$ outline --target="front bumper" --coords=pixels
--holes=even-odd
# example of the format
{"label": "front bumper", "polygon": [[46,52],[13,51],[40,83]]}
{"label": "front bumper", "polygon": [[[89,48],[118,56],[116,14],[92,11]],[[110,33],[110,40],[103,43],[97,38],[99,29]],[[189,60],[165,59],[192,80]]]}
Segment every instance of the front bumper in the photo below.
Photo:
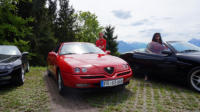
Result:
{"label": "front bumper", "polygon": [[65,72],[61,72],[63,80],[64,85],[68,87],[75,88],[100,88],[100,82],[103,80],[112,80],[116,79],[123,78],[123,83],[122,85],[128,84],[130,79],[131,79],[132,75],[132,71],[130,68],[129,70],[118,72],[111,75],[100,74],[90,75],[77,75],[69,74]]}
{"label": "front bumper", "polygon": [[17,72],[21,69],[18,67],[17,68],[13,68],[8,70],[0,70],[0,82],[4,81],[8,81],[12,79],[12,75],[16,73],[19,73]]}
{"label": "front bumper", "polygon": [[0,81],[10,80],[12,77],[11,77],[13,70],[14,69],[9,69],[11,70],[1,70],[0,73]]}

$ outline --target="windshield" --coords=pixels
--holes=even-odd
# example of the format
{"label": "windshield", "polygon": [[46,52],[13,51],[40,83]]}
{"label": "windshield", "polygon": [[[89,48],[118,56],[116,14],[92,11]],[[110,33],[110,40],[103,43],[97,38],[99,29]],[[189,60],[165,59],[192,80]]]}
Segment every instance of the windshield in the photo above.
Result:
{"label": "windshield", "polygon": [[61,55],[68,54],[105,54],[104,52],[93,44],[87,43],[66,43],[68,44],[64,44],[61,49],[60,53]]}
{"label": "windshield", "polygon": [[187,52],[200,52],[200,47],[198,47],[194,45],[187,42],[169,42],[172,47],[178,52],[182,53]]}
{"label": "windshield", "polygon": [[0,45],[0,54],[3,55],[20,55],[21,54],[19,50],[16,46],[8,46]]}

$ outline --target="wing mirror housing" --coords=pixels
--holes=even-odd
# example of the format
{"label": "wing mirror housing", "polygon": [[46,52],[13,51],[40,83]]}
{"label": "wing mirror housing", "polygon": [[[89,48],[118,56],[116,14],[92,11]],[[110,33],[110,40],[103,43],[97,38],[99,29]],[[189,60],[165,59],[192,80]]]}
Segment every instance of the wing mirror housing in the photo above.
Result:
{"label": "wing mirror housing", "polygon": [[30,53],[28,52],[23,52],[22,55],[28,55]]}
{"label": "wing mirror housing", "polygon": [[172,55],[172,52],[168,50],[164,50],[160,53],[165,54],[169,56]]}
{"label": "wing mirror housing", "polygon": [[108,50],[106,50],[105,53],[109,55],[111,52]]}

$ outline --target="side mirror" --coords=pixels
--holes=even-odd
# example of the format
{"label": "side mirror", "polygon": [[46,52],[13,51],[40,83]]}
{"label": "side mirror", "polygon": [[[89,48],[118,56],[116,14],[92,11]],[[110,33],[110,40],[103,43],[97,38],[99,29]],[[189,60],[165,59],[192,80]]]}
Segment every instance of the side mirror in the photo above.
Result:
{"label": "side mirror", "polygon": [[58,56],[56,55],[58,54],[53,51],[49,52],[49,55],[56,56]]}
{"label": "side mirror", "polygon": [[165,54],[169,56],[172,55],[172,52],[168,50],[164,50],[160,53]]}
{"label": "side mirror", "polygon": [[106,50],[105,53],[109,55],[110,53],[110,51]]}
{"label": "side mirror", "polygon": [[28,55],[30,53],[26,52],[23,52],[22,55]]}

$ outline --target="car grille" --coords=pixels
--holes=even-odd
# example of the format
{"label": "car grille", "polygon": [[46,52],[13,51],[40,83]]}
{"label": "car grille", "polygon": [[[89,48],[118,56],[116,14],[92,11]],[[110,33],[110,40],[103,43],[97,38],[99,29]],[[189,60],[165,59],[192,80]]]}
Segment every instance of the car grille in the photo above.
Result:
{"label": "car grille", "polygon": [[114,70],[114,67],[105,67],[104,70],[106,72],[109,74],[113,74]]}
{"label": "car grille", "polygon": [[130,71],[126,72],[125,72],[117,74],[117,76],[121,76],[126,75],[130,73]]}
{"label": "car grille", "polygon": [[0,71],[0,74],[4,74],[9,72],[8,71]]}
{"label": "car grille", "polygon": [[101,78],[105,78],[105,76],[82,76],[79,78],[84,79],[92,79]]}

